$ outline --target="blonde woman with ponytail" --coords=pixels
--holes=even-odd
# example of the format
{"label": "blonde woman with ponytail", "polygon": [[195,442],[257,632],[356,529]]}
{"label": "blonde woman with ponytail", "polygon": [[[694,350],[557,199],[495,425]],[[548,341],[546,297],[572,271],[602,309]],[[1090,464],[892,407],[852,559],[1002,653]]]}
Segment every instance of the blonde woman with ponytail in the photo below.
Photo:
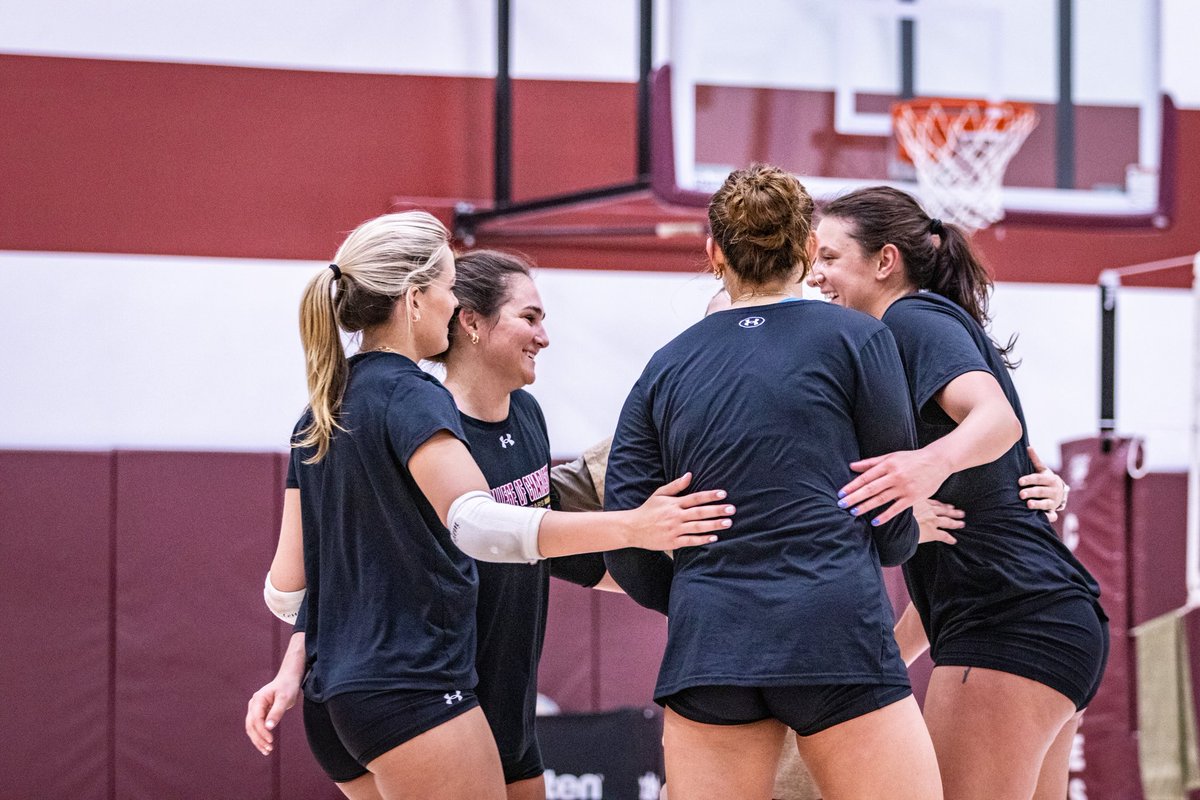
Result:
{"label": "blonde woman with ponytail", "polygon": [[[250,699],[246,733],[264,755],[273,749],[273,729],[296,696],[302,677],[305,727],[314,756],[349,798],[505,798],[505,782],[495,743],[474,692],[477,578],[474,558],[513,563],[630,546],[666,550],[710,543],[730,525],[731,508],[717,489],[675,497],[689,485],[689,474],[665,486],[637,510],[618,513],[567,513],[497,504],[468,449],[461,419],[449,392],[417,363],[447,350],[449,323],[456,308],[454,259],[444,226],[428,213],[413,211],[376,217],[357,228],[304,290],[300,318],[311,404],[295,428],[279,546],[264,590],[269,604],[307,587],[280,673]],[[360,334],[358,353],[347,359],[342,348],[342,334]],[[302,550],[303,573],[297,574],[297,550]]]}

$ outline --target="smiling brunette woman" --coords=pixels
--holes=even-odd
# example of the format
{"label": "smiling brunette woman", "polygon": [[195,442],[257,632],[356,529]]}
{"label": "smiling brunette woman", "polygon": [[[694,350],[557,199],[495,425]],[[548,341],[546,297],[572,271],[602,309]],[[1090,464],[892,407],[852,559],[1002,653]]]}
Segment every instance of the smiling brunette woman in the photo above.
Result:
{"label": "smiling brunette woman", "polygon": [[[439,358],[446,366],[445,384],[455,399],[471,450],[498,502],[533,507],[559,507],[549,471],[551,452],[545,420],[536,399],[522,388],[536,381],[536,355],[549,345],[543,303],[524,260],[504,252],[481,250],[458,257],[455,293],[461,305],[450,325],[450,348]],[[606,573],[602,554],[596,553],[541,560],[534,564],[478,563],[479,583],[476,668],[480,679],[475,690],[496,740],[504,772],[508,800],[543,800],[546,794],[541,756],[535,728],[538,665],[545,634],[551,575],[588,587],[598,585]]]}
{"label": "smiling brunette woman", "polygon": [[911,196],[889,187],[870,187],[830,201],[818,228],[819,256],[810,281],[833,303],[868,313],[889,326],[901,351],[921,448],[864,460],[850,466],[863,474],[843,487],[842,504],[855,516],[881,523],[927,496],[965,511],[965,526],[955,531],[957,545],[927,544],[903,567],[912,602],[896,631],[909,662],[928,645],[935,665],[923,706],[948,798],[959,800],[1058,800],[1067,794],[1068,759],[1080,713],[1097,691],[1107,657],[1108,629],[1095,580],[1057,537],[1043,514],[1028,507],[1018,485],[1033,471],[1023,413],[1010,373],[1007,348],[997,347],[985,330],[991,279],[961,229],[929,217]]}

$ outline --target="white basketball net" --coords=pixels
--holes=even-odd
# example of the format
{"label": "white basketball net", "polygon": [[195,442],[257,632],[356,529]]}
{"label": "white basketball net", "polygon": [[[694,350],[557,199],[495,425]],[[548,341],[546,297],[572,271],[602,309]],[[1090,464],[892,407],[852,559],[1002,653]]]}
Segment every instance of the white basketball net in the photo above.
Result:
{"label": "white basketball net", "polygon": [[1004,214],[1001,188],[1006,167],[1037,123],[1037,115],[1030,107],[1012,104],[967,101],[963,104],[947,105],[933,102],[923,109],[901,103],[893,117],[895,134],[912,159],[923,204],[930,215],[962,226],[970,231],[981,229],[1001,219]]}

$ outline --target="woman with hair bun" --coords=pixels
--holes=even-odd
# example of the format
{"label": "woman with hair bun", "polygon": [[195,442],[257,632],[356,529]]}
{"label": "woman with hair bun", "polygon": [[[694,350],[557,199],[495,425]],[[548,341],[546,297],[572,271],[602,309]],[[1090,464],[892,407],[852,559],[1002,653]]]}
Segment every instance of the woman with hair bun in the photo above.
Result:
{"label": "woman with hair bun", "polygon": [[837,490],[853,476],[847,463],[916,445],[900,356],[886,327],[868,316],[793,296],[814,255],[811,198],[793,176],[774,167],[757,165],[731,174],[709,203],[708,261],[728,292],[732,304],[692,326],[654,355],[623,405],[606,475],[605,509],[634,508],[669,474],[687,468],[699,487],[723,485],[738,508],[738,523],[715,544],[677,552],[669,564],[665,555],[625,550],[605,555],[617,583],[636,585],[636,577],[667,571],[672,577],[667,605],[670,627],[654,699],[665,706],[664,743],[671,800],[743,798],[765,800],[770,796],[787,728],[793,729],[797,748],[825,798],[937,799],[942,796],[935,756],[894,638],[892,611],[880,565],[902,563],[918,546],[918,524],[908,511],[876,527],[837,508]]}
{"label": "woman with hair bun", "polygon": [[[449,325],[457,306],[454,260],[445,228],[431,215],[417,211],[386,215],[364,223],[349,235],[332,263],[308,283],[301,304],[301,333],[306,359],[310,404],[295,428],[279,547],[264,592],[274,611],[282,604],[281,593],[307,588],[280,675],[251,698],[246,733],[264,754],[272,751],[272,729],[292,701],[303,674],[305,729],[316,760],[349,798],[505,798],[504,774],[493,736],[475,695],[477,572],[473,559],[533,565],[542,559],[630,546],[670,549],[708,543],[729,526],[730,505],[706,505],[724,498],[716,489],[674,498],[688,486],[689,475],[673,482],[635,511],[624,513],[567,513],[497,502],[468,448],[470,441],[450,393],[416,363],[447,351]],[[359,352],[347,360],[341,333],[362,333]],[[294,549],[302,541],[303,575],[294,575]]]}
{"label": "woman with hair bun", "polygon": [[862,474],[842,487],[842,503],[854,517],[882,525],[927,496],[960,508],[966,516],[953,547],[929,543],[903,566],[912,603],[896,630],[909,663],[929,646],[934,664],[924,706],[947,797],[957,800],[1060,800],[1067,795],[1068,759],[1081,712],[1097,691],[1107,657],[1108,628],[1096,581],[1061,542],[1040,509],[1050,511],[1044,487],[1031,497],[1035,468],[1047,476],[1030,449],[1020,402],[1009,374],[1011,346],[998,347],[986,333],[991,278],[961,229],[928,216],[913,197],[891,187],[870,187],[840,197],[826,205],[818,230],[818,261],[810,280],[832,303],[868,313],[888,325],[900,349],[921,448],[864,459],[849,465]]}

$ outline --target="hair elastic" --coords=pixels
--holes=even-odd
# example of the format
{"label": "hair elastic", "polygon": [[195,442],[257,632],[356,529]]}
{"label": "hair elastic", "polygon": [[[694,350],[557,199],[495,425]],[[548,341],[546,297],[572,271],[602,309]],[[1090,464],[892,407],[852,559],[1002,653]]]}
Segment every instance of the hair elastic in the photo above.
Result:
{"label": "hair elastic", "polygon": [[945,231],[943,223],[939,218],[931,218],[929,225],[929,230],[931,234],[939,236],[939,237],[944,236]]}
{"label": "hair elastic", "polygon": [[339,279],[342,275],[342,272],[336,263],[329,264],[329,269],[333,271],[335,281]]}

